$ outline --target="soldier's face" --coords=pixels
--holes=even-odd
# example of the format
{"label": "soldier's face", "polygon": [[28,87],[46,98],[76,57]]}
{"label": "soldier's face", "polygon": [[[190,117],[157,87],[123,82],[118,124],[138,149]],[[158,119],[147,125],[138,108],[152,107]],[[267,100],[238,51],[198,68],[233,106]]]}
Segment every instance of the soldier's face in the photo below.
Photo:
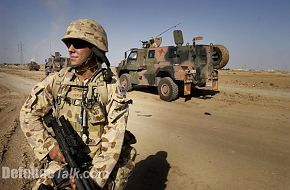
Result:
{"label": "soldier's face", "polygon": [[76,66],[80,65],[85,62],[88,58],[90,56],[91,52],[90,44],[82,40],[75,39],[71,39],[71,40],[66,41],[66,45],[67,45],[70,57],[71,64],[72,66]]}

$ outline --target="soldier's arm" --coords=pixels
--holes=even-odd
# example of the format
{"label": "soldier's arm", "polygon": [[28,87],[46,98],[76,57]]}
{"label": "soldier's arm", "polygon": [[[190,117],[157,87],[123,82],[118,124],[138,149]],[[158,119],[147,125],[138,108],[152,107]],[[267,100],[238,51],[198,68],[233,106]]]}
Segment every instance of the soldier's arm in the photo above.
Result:
{"label": "soldier's arm", "polygon": [[101,141],[101,155],[96,155],[93,159],[93,166],[90,172],[90,176],[97,182],[100,187],[104,186],[109,176],[116,164],[119,158],[121,151],[128,118],[129,111],[128,109],[129,99],[127,99],[123,88],[118,85],[111,85],[109,91],[114,92],[108,97],[110,98],[107,106],[108,118],[108,125],[105,126]]}
{"label": "soldier's arm", "polygon": [[53,96],[52,95],[52,87],[53,79],[54,75],[52,75],[45,78],[45,79],[34,86],[31,93],[28,98],[25,102],[21,109],[20,114],[20,122],[21,128],[24,134],[27,139],[29,144],[32,148],[35,154],[36,159],[41,160],[45,157],[54,146],[55,140],[48,132],[44,126],[42,122],[42,118],[52,107]]}

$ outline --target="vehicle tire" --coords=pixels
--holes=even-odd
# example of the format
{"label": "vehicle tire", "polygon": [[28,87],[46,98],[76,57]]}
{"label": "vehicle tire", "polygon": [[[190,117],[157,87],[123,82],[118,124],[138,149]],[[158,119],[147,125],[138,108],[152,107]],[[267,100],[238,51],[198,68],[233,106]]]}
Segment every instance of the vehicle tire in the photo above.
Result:
{"label": "vehicle tire", "polygon": [[229,53],[226,47],[222,45],[214,45],[213,48],[213,53],[212,57],[213,61],[213,65],[214,69],[220,69],[222,68],[228,63],[229,59]]}
{"label": "vehicle tire", "polygon": [[160,99],[164,100],[169,102],[175,100],[178,96],[178,87],[170,77],[165,77],[161,79],[158,85],[158,93],[160,97]]}
{"label": "vehicle tire", "polygon": [[120,77],[120,84],[125,87],[125,88],[127,92],[132,91],[133,88],[131,80],[131,76],[129,74],[125,73],[126,74],[122,74]]}

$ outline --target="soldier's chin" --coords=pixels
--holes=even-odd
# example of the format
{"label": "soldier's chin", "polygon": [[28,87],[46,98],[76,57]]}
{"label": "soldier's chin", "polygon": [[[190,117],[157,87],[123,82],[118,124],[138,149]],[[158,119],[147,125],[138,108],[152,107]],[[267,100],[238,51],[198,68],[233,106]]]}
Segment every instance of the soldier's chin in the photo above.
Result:
{"label": "soldier's chin", "polygon": [[71,67],[75,68],[78,67],[82,65],[82,63],[73,61],[71,61]]}

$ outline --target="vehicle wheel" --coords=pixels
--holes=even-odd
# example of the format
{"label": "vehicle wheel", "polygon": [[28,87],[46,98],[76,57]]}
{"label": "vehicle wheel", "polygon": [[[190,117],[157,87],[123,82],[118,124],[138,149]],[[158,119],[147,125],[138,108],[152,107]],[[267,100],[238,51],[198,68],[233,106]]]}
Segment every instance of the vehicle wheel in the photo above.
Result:
{"label": "vehicle wheel", "polygon": [[158,93],[160,97],[160,99],[164,100],[169,102],[175,100],[178,96],[178,87],[170,77],[165,77],[161,79],[158,85]]}
{"label": "vehicle wheel", "polygon": [[120,84],[125,87],[126,91],[128,92],[132,90],[133,89],[130,75],[126,73],[124,75],[123,73],[120,77]]}
{"label": "vehicle wheel", "polygon": [[213,61],[214,69],[220,69],[222,68],[228,63],[229,59],[229,53],[226,47],[222,45],[214,45],[213,48],[213,52],[212,57]]}

